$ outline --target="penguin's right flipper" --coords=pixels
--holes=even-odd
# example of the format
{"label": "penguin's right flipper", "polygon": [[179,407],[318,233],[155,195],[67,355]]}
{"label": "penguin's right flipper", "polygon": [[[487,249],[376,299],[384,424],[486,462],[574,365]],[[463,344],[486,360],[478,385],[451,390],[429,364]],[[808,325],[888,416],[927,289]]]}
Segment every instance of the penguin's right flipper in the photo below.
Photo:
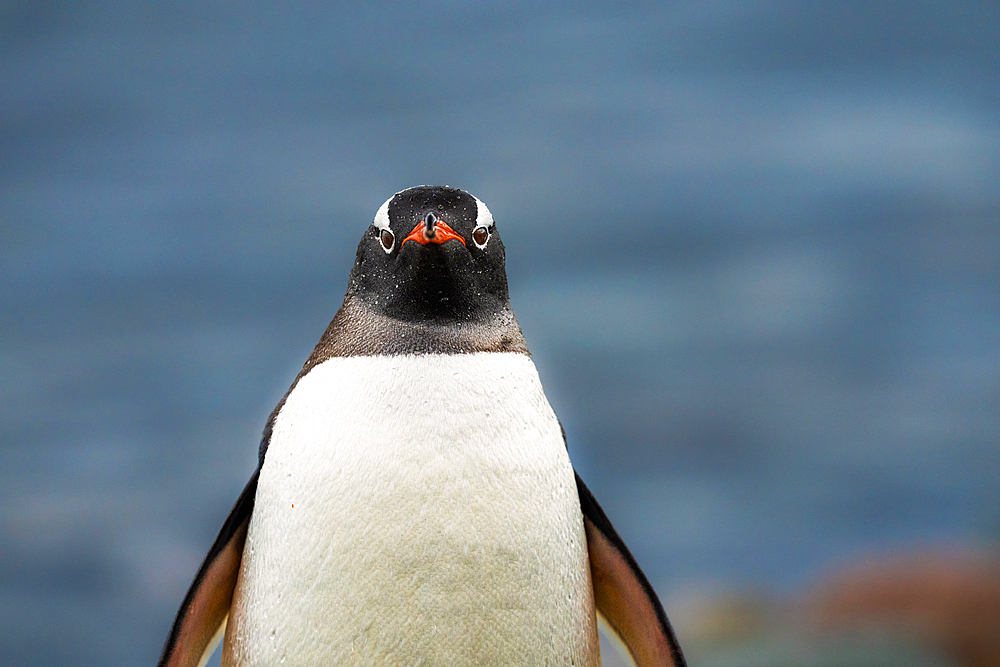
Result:
{"label": "penguin's right flipper", "polygon": [[642,571],[583,481],[576,474],[576,480],[584,521],[590,567],[597,611],[628,649],[638,667],[687,667],[676,638],[659,600]]}
{"label": "penguin's right flipper", "polygon": [[249,481],[235,504],[201,566],[182,603],[162,652],[158,667],[196,667],[206,663],[222,634],[229,613],[243,552],[249,520],[254,504],[259,473],[259,467]]}

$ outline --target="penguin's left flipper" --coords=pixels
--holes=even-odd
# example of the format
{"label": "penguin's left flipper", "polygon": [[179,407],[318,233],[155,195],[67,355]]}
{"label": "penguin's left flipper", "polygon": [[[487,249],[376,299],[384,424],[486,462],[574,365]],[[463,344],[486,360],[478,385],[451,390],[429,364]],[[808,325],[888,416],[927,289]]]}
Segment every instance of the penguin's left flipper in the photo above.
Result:
{"label": "penguin's left flipper", "polygon": [[201,566],[182,603],[162,652],[158,667],[197,667],[207,661],[221,636],[229,613],[243,552],[250,517],[254,503],[259,473],[259,469],[252,476],[235,504]]}
{"label": "penguin's left flipper", "polygon": [[584,521],[596,609],[627,648],[638,667],[685,667],[686,663],[673,631],[657,596],[643,573],[592,494],[577,473],[576,480]]}

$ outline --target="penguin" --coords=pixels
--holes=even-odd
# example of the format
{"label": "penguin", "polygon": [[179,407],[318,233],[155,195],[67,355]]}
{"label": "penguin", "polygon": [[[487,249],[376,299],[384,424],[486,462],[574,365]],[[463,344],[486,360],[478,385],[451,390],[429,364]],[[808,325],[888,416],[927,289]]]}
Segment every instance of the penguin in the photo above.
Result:
{"label": "penguin", "polygon": [[163,667],[204,665],[221,639],[223,665],[600,665],[597,617],[601,617],[640,667],[685,667],[684,657],[660,601],[622,539],[570,463],[564,432],[546,397],[509,301],[504,248],[489,209],[477,197],[451,187],[421,186],[399,192],[382,204],[359,244],[344,302],[265,425],[256,469],[222,527],[181,604],[158,664]]}

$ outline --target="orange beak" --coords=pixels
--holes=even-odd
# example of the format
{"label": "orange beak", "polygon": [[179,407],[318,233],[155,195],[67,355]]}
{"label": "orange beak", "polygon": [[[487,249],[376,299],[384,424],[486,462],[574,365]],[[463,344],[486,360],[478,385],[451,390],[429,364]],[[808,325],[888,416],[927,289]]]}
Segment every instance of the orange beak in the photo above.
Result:
{"label": "orange beak", "polygon": [[439,219],[432,219],[429,228],[425,220],[418,223],[407,237],[403,241],[403,245],[408,241],[415,241],[422,245],[426,245],[430,243],[438,244],[442,244],[449,240],[457,240],[466,245],[464,239],[456,233],[445,223]]}

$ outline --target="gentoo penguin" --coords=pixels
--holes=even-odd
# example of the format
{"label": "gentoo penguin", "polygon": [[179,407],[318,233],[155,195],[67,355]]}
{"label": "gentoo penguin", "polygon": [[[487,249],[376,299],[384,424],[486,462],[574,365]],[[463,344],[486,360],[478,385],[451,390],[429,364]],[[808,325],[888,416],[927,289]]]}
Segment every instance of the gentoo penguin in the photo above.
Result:
{"label": "gentoo penguin", "polygon": [[596,617],[600,614],[640,666],[684,667],[682,654],[656,594],[595,499],[572,468],[560,424],[547,401],[508,299],[504,249],[489,209],[471,194],[447,187],[417,187],[397,193],[380,207],[359,244],[344,303],[263,429],[258,466],[224,524],[181,605],[159,663],[169,667],[203,665],[223,635],[222,665],[600,665]]}

